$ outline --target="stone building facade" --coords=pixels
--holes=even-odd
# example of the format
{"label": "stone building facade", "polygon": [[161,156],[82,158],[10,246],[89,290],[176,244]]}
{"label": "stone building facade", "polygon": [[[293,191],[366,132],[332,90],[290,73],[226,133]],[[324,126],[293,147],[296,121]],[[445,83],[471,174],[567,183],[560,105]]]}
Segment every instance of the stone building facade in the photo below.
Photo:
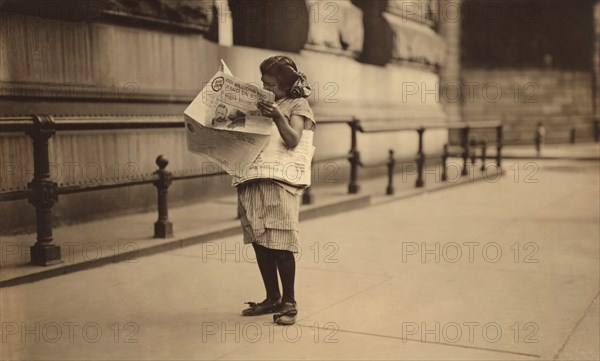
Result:
{"label": "stone building facade", "polygon": [[[445,55],[445,41],[439,33],[438,0],[351,0],[204,0],[200,1],[144,0],[134,2],[123,0],[74,1],[70,0],[5,0],[0,2],[0,81],[1,117],[35,113],[89,118],[96,116],[146,120],[150,121],[179,116],[224,59],[236,76],[249,81],[260,82],[258,66],[265,57],[282,53],[293,57],[314,88],[310,101],[319,120],[332,116],[355,116],[368,123],[371,119],[392,117],[401,121],[433,122],[447,119],[435,91]],[[176,174],[203,172],[204,159],[186,151],[184,131],[168,130],[58,132],[50,141],[51,174],[59,186],[124,180],[150,174],[157,168],[153,161],[159,153],[170,159],[169,169]],[[152,186],[134,186],[125,188],[61,196],[53,210],[58,224],[154,208],[157,197]],[[26,188],[32,176],[31,141],[24,135],[3,135],[0,140],[3,174],[0,185],[3,191]],[[417,148],[417,134],[400,133],[388,135],[361,136],[359,140],[363,162],[368,163],[384,160],[390,147],[400,156],[414,156]],[[231,193],[228,179],[180,181],[170,188],[170,203],[174,205]],[[316,160],[345,155],[351,146],[348,125],[320,126],[315,139],[317,149]],[[34,224],[33,208],[25,200],[0,203],[2,231],[24,229]],[[438,152],[448,139],[445,130],[427,133],[426,148],[427,152]],[[347,177],[344,160],[337,164],[335,180],[343,183]],[[424,97],[420,89],[429,91]]]}
{"label": "stone building facade", "polygon": [[[541,119],[549,124],[572,124],[576,122],[589,136],[589,117],[598,116],[600,9],[596,0],[561,1],[394,0],[25,0],[0,0],[0,116],[14,116],[34,113],[76,117],[95,117],[154,121],[179,116],[224,59],[236,76],[249,81],[260,82],[258,66],[265,57],[281,53],[293,56],[315,90],[309,100],[320,120],[332,116],[354,116],[366,123],[387,119],[416,123],[502,119],[506,124],[508,142],[527,140],[530,126]],[[151,174],[156,168],[155,157],[162,153],[170,160],[169,169],[177,174],[206,172],[204,158],[186,152],[184,131],[165,130],[59,132],[50,140],[51,174],[59,186],[125,180]],[[54,209],[57,224],[155,208],[156,196],[152,186],[134,186],[125,188],[62,196]],[[1,191],[25,189],[33,174],[31,143],[25,135],[3,134],[0,139]],[[415,156],[418,137],[413,133],[358,135],[362,161],[366,164],[383,161],[392,148],[398,158]],[[170,191],[170,204],[194,202],[231,192],[228,179],[179,181]],[[317,160],[346,155],[351,144],[347,125],[325,125],[316,131]],[[0,202],[0,232],[30,229],[34,222],[34,209],[25,201]],[[437,153],[448,140],[447,131],[426,131],[425,153]],[[344,183],[347,177],[347,161],[340,160],[329,178]],[[322,182],[317,164],[314,182]]]}

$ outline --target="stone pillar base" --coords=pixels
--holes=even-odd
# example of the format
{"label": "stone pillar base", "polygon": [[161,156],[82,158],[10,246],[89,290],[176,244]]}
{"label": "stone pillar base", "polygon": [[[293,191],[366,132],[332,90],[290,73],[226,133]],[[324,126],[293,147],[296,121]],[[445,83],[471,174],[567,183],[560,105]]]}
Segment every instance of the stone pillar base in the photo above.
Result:
{"label": "stone pillar base", "polygon": [[154,225],[154,238],[165,238],[172,237],[173,235],[173,226],[171,222],[167,221],[163,222],[157,221]]}
{"label": "stone pillar base", "polygon": [[36,244],[30,247],[31,256],[31,260],[30,264],[40,266],[47,266],[62,263],[61,256],[61,250],[59,245],[53,244]]}

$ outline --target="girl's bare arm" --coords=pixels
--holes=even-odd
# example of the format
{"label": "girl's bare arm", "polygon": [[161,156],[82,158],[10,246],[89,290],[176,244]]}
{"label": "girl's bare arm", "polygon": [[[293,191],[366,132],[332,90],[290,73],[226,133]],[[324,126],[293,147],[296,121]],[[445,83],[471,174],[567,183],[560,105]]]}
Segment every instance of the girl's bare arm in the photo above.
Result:
{"label": "girl's bare arm", "polygon": [[286,144],[290,148],[295,148],[299,144],[302,134],[304,127],[304,121],[303,117],[296,115],[292,115],[289,123],[284,119],[274,119],[275,123],[277,126],[280,134]]}
{"label": "girl's bare arm", "polygon": [[264,115],[269,116],[273,119],[283,140],[289,148],[295,148],[299,143],[304,127],[304,121],[303,117],[296,115],[292,115],[289,123],[282,114],[277,104],[265,101],[258,102],[258,108]]}

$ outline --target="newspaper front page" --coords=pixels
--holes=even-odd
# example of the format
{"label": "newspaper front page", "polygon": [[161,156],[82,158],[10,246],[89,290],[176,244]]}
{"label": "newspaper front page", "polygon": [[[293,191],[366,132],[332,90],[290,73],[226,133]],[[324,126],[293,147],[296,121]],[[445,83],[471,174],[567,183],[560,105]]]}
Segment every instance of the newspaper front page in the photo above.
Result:
{"label": "newspaper front page", "polygon": [[223,61],[220,70],[216,73],[184,112],[187,146],[189,151],[206,156],[233,177],[234,186],[246,181],[259,178],[270,178],[282,181],[294,186],[305,187],[310,185],[310,169],[314,148],[312,144],[312,131],[304,131],[299,144],[293,149],[289,149],[280,137],[276,126],[271,118],[261,115],[257,107],[257,102],[262,99],[274,102],[274,94],[253,84],[244,82],[232,75]]}

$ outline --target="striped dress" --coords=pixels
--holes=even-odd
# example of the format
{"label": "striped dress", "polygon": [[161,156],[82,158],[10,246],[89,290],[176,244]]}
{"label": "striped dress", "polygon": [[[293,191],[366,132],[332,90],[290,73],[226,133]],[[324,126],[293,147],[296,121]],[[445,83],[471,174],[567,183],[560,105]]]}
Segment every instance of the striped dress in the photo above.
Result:
{"label": "striped dress", "polygon": [[[243,238],[245,245],[254,242],[268,248],[280,250],[285,250],[297,253],[299,240],[298,234],[299,228],[299,211],[301,194],[303,190],[288,184],[267,178],[248,181],[237,186],[238,202],[238,207],[243,233]],[[283,98],[276,102],[284,115],[289,120],[293,114],[305,117],[305,130],[313,131],[315,127],[314,115],[306,99],[302,98]]]}

